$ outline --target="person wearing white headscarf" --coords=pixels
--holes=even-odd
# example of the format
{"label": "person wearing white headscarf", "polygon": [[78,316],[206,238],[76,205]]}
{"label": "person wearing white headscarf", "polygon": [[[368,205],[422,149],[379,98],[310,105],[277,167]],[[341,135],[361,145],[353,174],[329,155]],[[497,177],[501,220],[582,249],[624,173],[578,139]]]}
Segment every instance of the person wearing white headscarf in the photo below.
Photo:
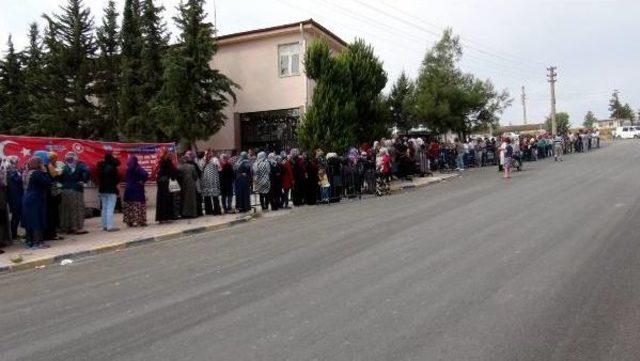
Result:
{"label": "person wearing white headscarf", "polygon": [[65,163],[60,176],[62,186],[61,203],[59,208],[60,220],[60,227],[63,232],[70,234],[84,234],[88,233],[84,229],[85,210],[84,199],[84,187],[90,178],[89,169],[84,163],[79,161],[77,154],[73,152],[68,152],[65,157]]}
{"label": "person wearing white headscarf", "polygon": [[269,196],[271,184],[270,181],[270,175],[271,169],[269,161],[267,159],[267,154],[264,152],[258,152],[257,159],[253,166],[253,170],[254,188],[255,192],[259,194],[261,207],[263,211],[268,210],[269,206]]}

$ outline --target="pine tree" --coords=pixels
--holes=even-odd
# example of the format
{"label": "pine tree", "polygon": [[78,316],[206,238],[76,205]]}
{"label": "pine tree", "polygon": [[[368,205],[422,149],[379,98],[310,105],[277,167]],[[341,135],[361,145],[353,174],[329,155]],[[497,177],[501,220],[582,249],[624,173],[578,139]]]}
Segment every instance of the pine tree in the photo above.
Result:
{"label": "pine tree", "polygon": [[44,69],[44,56],[41,37],[37,23],[33,22],[30,26],[29,33],[29,45],[23,54],[25,69],[24,68],[25,78],[26,95],[28,104],[28,121],[18,126],[16,131],[20,134],[24,134],[28,135],[37,133],[37,121],[36,116],[38,109],[37,105],[42,99],[45,94],[44,91],[45,74]]}
{"label": "pine tree", "polygon": [[44,32],[43,42],[44,48],[42,59],[42,71],[38,86],[40,86],[40,96],[34,99],[32,116],[33,120],[30,128],[29,133],[33,135],[54,136],[69,136],[71,132],[67,120],[67,109],[68,105],[67,96],[67,90],[68,86],[66,69],[63,56],[63,45],[58,38],[58,32],[57,25],[50,17],[44,17],[47,21],[47,26]]}
{"label": "pine tree", "polygon": [[403,132],[407,132],[416,124],[412,124],[410,112],[407,109],[409,101],[414,91],[414,86],[412,81],[407,76],[405,72],[402,72],[399,78],[393,86],[389,95],[388,102],[392,113],[393,123],[398,130]]}
{"label": "pine tree", "polygon": [[154,105],[154,113],[161,122],[163,130],[170,139],[181,140],[184,146],[193,147],[197,140],[205,140],[217,132],[224,124],[226,119],[223,111],[232,97],[235,102],[234,88],[238,86],[217,70],[210,68],[210,63],[217,50],[214,39],[215,30],[212,24],[205,22],[204,0],[189,0],[178,7],[179,14],[175,19],[177,26],[181,31],[180,45],[170,51],[165,60],[165,68],[163,78],[163,86]]}
{"label": "pine tree", "polygon": [[102,20],[102,25],[97,32],[97,40],[100,51],[100,55],[97,62],[96,81],[95,87],[97,96],[99,100],[98,112],[100,121],[95,128],[93,137],[109,140],[115,140],[118,136],[118,79],[120,71],[119,60],[119,50],[118,27],[117,20],[118,14],[116,10],[114,1],[110,0],[107,7],[104,10],[104,16]]}
{"label": "pine tree", "polygon": [[141,57],[143,42],[141,23],[141,9],[139,0],[126,0],[123,15],[120,40],[121,44],[121,69],[119,83],[119,93],[118,97],[119,111],[119,128],[121,132],[121,138],[131,141],[143,139],[150,133],[148,127],[140,123],[140,113],[144,103],[144,99],[141,90],[142,83],[141,64]]}
{"label": "pine tree", "polygon": [[386,117],[379,112],[384,109],[381,105],[381,92],[385,87],[388,79],[382,63],[375,54],[372,46],[367,44],[361,39],[356,39],[341,56],[345,58],[351,77],[351,89],[355,102],[358,115],[355,135],[358,142],[361,143],[387,136],[389,124],[385,122]]}
{"label": "pine tree", "polygon": [[304,63],[307,76],[315,82],[312,103],[306,112],[297,129],[298,140],[303,148],[310,150],[321,148],[327,151],[343,152],[356,143],[357,110],[356,103],[351,90],[351,82],[350,69],[344,57],[332,57],[328,43],[324,40],[318,40],[311,43],[306,50]]}
{"label": "pine tree", "polygon": [[93,21],[89,9],[85,7],[82,0],[67,0],[66,6],[62,7],[60,14],[56,14],[48,20],[55,26],[56,34],[59,39],[63,73],[67,80],[63,90],[67,104],[64,110],[65,136],[85,138],[91,135],[96,122],[96,108],[92,101],[95,95],[93,91],[94,79],[94,67],[95,55],[97,48],[94,37]]}
{"label": "pine tree", "polygon": [[140,114],[140,120],[146,130],[155,129],[157,132],[145,132],[144,140],[154,141],[155,140],[162,140],[163,136],[154,119],[151,113],[151,103],[162,87],[162,76],[164,71],[162,61],[168,45],[169,39],[166,29],[166,25],[162,19],[161,14],[165,9],[162,7],[156,7],[153,0],[144,0],[141,22],[141,27],[144,40],[141,55],[141,92],[144,102]]}
{"label": "pine tree", "polygon": [[0,62],[0,132],[6,134],[15,133],[18,125],[25,123],[28,119],[28,114],[26,100],[26,91],[20,55],[16,53],[11,36],[9,36],[7,45],[8,49],[4,61]]}
{"label": "pine tree", "polygon": [[621,116],[621,112],[623,107],[621,102],[619,98],[619,93],[616,89],[616,91],[614,91],[611,97],[609,105],[609,110],[611,113],[611,118],[616,119],[623,119]]}

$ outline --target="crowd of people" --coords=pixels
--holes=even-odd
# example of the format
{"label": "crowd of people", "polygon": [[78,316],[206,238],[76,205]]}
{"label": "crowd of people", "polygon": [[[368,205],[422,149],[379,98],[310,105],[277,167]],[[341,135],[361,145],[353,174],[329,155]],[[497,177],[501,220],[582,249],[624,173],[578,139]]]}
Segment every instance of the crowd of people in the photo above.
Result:
{"label": "crowd of people", "polygon": [[[508,179],[512,167],[522,162],[551,157],[562,160],[562,153],[587,151],[599,146],[599,137],[589,132],[563,136],[529,136],[494,138],[470,138],[464,141],[443,142],[436,138],[431,139],[396,136],[349,149],[344,155],[319,149],[309,152],[293,149],[277,153],[253,149],[237,154],[217,154],[211,150],[200,153],[189,151],[178,157],[166,151],[161,151],[156,171],[156,198],[155,221],[162,224],[181,219],[249,212],[253,208],[251,197],[255,194],[257,206],[264,211],[275,211],[296,206],[337,203],[344,198],[357,198],[365,194],[380,196],[389,195],[391,179],[409,180],[436,172],[461,171],[470,167],[498,166]],[[39,150],[21,169],[18,157],[6,157],[0,169],[0,249],[18,239],[20,227],[24,228],[25,246],[30,249],[50,247],[46,242],[64,239],[62,235],[87,233],[84,224],[87,214],[83,193],[87,184],[93,181],[98,187],[102,230],[116,233],[115,210],[122,209],[123,223],[130,227],[148,227],[145,186],[151,177],[135,156],[130,156],[125,166],[109,152],[93,171],[72,152],[66,153],[62,162],[58,162],[58,154]]]}

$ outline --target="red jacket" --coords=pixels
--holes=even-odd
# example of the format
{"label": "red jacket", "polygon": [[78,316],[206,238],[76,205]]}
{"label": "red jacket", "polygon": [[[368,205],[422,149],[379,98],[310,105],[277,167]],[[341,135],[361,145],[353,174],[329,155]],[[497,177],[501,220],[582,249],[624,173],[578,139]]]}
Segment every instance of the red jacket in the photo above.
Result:
{"label": "red jacket", "polygon": [[293,169],[292,165],[290,161],[287,160],[283,162],[282,167],[282,171],[281,175],[282,181],[282,185],[283,189],[288,190],[292,188],[293,186],[294,180],[293,173]]}

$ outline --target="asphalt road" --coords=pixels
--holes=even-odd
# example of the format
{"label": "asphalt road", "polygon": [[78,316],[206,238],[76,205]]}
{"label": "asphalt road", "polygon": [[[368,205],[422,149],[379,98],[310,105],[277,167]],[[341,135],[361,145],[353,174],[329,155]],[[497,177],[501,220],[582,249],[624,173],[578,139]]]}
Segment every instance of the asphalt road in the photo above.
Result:
{"label": "asphalt road", "polygon": [[213,360],[217,361],[270,360],[486,360],[490,361],[539,360],[640,360],[640,192],[639,141],[619,142],[599,151],[568,157],[564,163],[545,162],[527,163],[525,171],[504,182],[493,169],[469,172],[454,181],[398,195],[328,207],[305,208],[282,217],[261,220],[227,230],[183,240],[147,246],[88,259],[63,267],[0,275],[0,360]]}

